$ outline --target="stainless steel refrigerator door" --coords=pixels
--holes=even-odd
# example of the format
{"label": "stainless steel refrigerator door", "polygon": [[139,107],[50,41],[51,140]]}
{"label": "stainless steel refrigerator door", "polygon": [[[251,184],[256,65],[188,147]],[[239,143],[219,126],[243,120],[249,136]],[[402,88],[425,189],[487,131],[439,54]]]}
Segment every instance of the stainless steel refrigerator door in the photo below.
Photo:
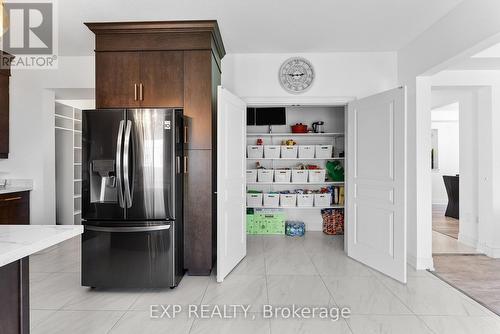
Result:
{"label": "stainless steel refrigerator door", "polygon": [[177,161],[175,154],[175,113],[173,109],[131,109],[126,112],[126,125],[124,137],[123,174],[125,207],[126,207],[126,220],[152,220],[175,219],[175,177]]}
{"label": "stainless steel refrigerator door", "polygon": [[87,220],[123,220],[125,216],[125,206],[123,194],[122,165],[123,142],[125,126],[125,110],[100,109],[102,110],[84,110],[82,117],[82,219]]}
{"label": "stainless steel refrigerator door", "polygon": [[82,285],[100,288],[158,288],[173,287],[177,285],[181,273],[176,272],[175,245],[175,232],[176,226],[174,221],[149,221],[134,225],[129,222],[116,222],[117,226],[107,227],[102,225],[107,222],[99,222],[98,226],[86,225],[82,237]]}

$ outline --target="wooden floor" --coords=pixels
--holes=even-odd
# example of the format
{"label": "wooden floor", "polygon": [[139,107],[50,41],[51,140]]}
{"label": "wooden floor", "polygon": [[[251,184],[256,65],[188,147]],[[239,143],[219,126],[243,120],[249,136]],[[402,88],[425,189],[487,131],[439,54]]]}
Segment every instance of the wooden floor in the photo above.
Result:
{"label": "wooden floor", "polygon": [[433,205],[433,221],[432,244],[432,248],[433,254],[476,254],[478,253],[475,248],[466,245],[458,241],[459,225],[459,220],[445,216],[446,206],[440,205]]}
{"label": "wooden floor", "polygon": [[454,218],[448,217],[445,216],[446,206],[444,205],[433,205],[433,219],[432,223],[434,231],[444,234],[453,238],[458,239],[459,227],[459,220]]}
{"label": "wooden floor", "polygon": [[496,259],[490,258],[484,255],[434,255],[434,260],[435,274],[442,279],[463,292],[481,304],[500,316],[500,259]]}

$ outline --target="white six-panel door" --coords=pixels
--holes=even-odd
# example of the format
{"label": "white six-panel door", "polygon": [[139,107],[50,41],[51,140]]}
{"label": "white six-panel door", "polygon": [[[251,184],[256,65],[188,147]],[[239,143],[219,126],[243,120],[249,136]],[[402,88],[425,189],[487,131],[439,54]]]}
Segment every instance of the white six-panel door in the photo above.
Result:
{"label": "white six-panel door", "polygon": [[218,90],[217,131],[217,282],[221,282],[246,255],[246,103],[219,85]]}
{"label": "white six-panel door", "polygon": [[406,89],[403,87],[355,101],[348,105],[347,124],[347,199],[346,221],[347,229],[347,252],[349,256],[381,272],[402,282],[406,282]]}

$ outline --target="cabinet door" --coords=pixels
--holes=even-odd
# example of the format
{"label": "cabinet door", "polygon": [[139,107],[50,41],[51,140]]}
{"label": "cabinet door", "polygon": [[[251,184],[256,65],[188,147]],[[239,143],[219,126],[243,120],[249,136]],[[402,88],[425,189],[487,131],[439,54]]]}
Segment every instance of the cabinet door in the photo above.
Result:
{"label": "cabinet door", "polygon": [[9,150],[9,76],[0,73],[0,158],[7,158]]}
{"label": "cabinet door", "polygon": [[140,106],[139,96],[140,72],[140,52],[96,52],[96,108],[115,108],[136,107]]}
{"label": "cabinet door", "polygon": [[0,195],[0,225],[5,224],[13,225],[11,224],[25,225],[29,225],[29,192],[20,192],[18,193],[12,193],[4,194]]}
{"label": "cabinet door", "polygon": [[140,81],[141,85],[139,93],[142,107],[183,107],[184,94],[183,65],[183,51],[152,51],[150,52],[141,52]]}
{"label": "cabinet door", "polygon": [[207,50],[196,50],[194,51],[184,51],[184,79],[185,83],[184,92],[185,96],[184,115],[192,118],[188,148],[191,149],[213,149],[213,117],[215,116],[213,104],[217,96],[212,96],[212,58],[211,51]]}

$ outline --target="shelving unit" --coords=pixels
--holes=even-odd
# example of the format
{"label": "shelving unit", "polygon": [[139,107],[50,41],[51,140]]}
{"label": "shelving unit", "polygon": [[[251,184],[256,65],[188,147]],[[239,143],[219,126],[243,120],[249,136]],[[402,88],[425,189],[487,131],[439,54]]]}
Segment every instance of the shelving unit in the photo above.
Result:
{"label": "shelving unit", "polygon": [[82,119],[81,110],[72,107],[56,101],[54,118],[55,140],[56,184],[56,224],[66,225],[80,224],[81,216],[81,165],[82,143],[81,131],[82,127]]}
{"label": "shelving unit", "polygon": [[[327,161],[339,161],[345,167],[345,107],[308,107],[286,107],[287,121],[287,126],[273,126],[273,133],[267,133],[268,126],[247,126],[247,145],[256,145],[257,139],[262,139],[264,145],[281,145],[282,141],[292,139],[299,145],[334,145],[333,156],[328,158],[251,158],[247,158],[247,169],[254,169],[257,163],[267,169],[295,168],[300,164],[314,164],[325,170]],[[345,205],[331,205],[323,207],[312,206],[308,207],[256,206],[247,208],[256,209],[280,209],[285,212],[287,219],[305,221],[307,231],[322,231],[322,223],[321,209],[343,209]],[[345,186],[345,182],[335,182],[327,180],[323,182],[302,182],[298,183],[290,182],[283,183],[275,182],[247,182],[247,190],[254,190],[266,193],[276,191],[295,190],[299,189],[318,190],[327,186]],[[325,133],[290,133],[290,124],[301,123],[309,125],[318,120],[325,121]]]}

